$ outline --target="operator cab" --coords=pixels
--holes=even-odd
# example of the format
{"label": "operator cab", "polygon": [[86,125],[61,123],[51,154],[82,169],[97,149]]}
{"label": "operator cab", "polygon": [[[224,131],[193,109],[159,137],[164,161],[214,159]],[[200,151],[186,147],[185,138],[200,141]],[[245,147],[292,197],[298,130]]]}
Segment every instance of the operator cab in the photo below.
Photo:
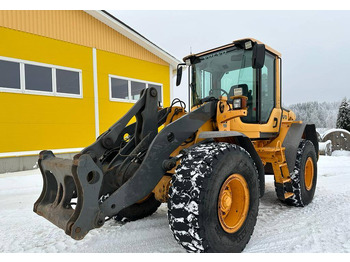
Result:
{"label": "operator cab", "polygon": [[[280,95],[279,67],[280,63],[280,53],[254,39],[249,39],[236,40],[231,44],[204,52],[187,56],[183,59],[189,67],[190,80],[190,103],[191,107],[199,105],[212,97],[219,99],[223,96],[227,97],[228,102],[232,104],[232,100],[234,96],[243,96],[247,97],[247,116],[240,117],[240,121],[245,124],[260,124],[261,127],[257,127],[255,131],[262,133],[278,133],[278,128],[282,115]],[[259,133],[258,137],[255,133],[254,138],[262,137]],[[268,124],[271,128],[264,127],[264,124]],[[277,109],[278,112],[272,112]]]}

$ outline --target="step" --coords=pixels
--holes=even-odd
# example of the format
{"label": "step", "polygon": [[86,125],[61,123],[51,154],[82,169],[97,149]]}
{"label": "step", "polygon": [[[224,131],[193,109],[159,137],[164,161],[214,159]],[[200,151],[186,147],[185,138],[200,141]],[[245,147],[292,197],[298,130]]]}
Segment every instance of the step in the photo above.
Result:
{"label": "step", "polygon": [[279,166],[280,168],[285,167],[287,167],[287,163],[286,162],[279,164]]}
{"label": "step", "polygon": [[287,192],[284,194],[284,198],[287,199],[295,195],[293,194],[295,193]]}
{"label": "step", "polygon": [[291,183],[291,179],[289,178],[284,178],[282,180],[284,185],[286,183]]}

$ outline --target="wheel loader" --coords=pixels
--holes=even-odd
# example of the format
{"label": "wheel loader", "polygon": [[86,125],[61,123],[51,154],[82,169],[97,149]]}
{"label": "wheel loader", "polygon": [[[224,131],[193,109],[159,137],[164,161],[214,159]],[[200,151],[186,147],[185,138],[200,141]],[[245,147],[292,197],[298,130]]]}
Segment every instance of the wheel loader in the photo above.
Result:
{"label": "wheel loader", "polygon": [[162,108],[157,104],[157,90],[153,87],[142,90],[140,98],[129,111],[91,144],[71,159],[57,158],[51,151],[41,151],[38,162],[43,179],[43,191],[34,205],[34,211],[65,231],[73,239],[80,240],[91,230],[102,226],[109,219],[125,219],[132,221],[146,217],[155,212],[161,203],[167,203],[170,228],[177,242],[189,252],[242,252],[250,239],[258,217],[259,198],[263,197],[265,188],[265,175],[273,175],[277,198],[288,205],[304,207],[311,202],[315,192],[317,176],[318,145],[315,125],[297,121],[294,113],[282,107],[282,61],[280,53],[259,41],[251,38],[246,38],[203,52],[186,56],[177,69],[177,85],[181,83],[182,68],[188,68],[189,78],[190,109],[187,113],[185,102],[175,98],[170,107]]}

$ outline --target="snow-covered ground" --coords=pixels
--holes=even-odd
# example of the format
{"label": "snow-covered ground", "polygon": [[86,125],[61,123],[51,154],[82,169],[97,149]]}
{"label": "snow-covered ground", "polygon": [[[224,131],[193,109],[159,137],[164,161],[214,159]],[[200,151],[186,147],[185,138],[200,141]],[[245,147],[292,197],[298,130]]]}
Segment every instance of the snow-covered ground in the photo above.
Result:
{"label": "snow-covered ground", "polygon": [[[154,215],[139,221],[122,224],[109,220],[102,228],[93,230],[81,241],[76,241],[67,236],[64,232],[32,211],[33,204],[41,192],[42,182],[40,171],[36,170],[4,174],[0,174],[0,252],[133,252],[185,252],[175,241],[168,227],[166,205],[162,205]],[[303,208],[288,207],[277,200],[275,195],[272,176],[266,177],[266,194],[261,200],[258,220],[253,235],[244,252],[350,252],[350,155],[339,152],[334,156],[321,156],[318,165],[318,183],[314,200],[311,204]]]}

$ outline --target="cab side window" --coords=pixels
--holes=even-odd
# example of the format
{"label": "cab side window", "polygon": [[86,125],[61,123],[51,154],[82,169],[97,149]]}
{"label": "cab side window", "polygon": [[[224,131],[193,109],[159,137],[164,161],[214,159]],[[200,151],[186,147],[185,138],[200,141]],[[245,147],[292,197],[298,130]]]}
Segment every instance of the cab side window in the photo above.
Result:
{"label": "cab side window", "polygon": [[275,57],[271,55],[268,53],[266,53],[265,58],[265,62],[264,66],[261,70],[261,119],[260,119],[262,123],[266,123],[268,120],[271,113],[271,112],[275,106]]}

